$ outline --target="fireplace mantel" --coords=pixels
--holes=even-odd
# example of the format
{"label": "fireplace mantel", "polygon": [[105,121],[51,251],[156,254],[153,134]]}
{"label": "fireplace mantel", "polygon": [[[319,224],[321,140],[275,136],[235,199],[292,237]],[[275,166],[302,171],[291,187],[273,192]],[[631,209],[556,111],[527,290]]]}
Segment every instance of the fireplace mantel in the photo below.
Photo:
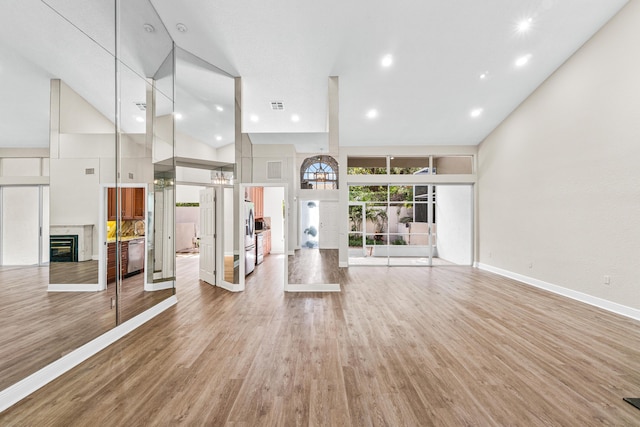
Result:
{"label": "fireplace mantel", "polygon": [[92,259],[93,241],[93,232],[94,224],[84,224],[82,225],[51,225],[50,227],[49,234],[54,236],[57,235],[78,235],[78,261],[87,261]]}

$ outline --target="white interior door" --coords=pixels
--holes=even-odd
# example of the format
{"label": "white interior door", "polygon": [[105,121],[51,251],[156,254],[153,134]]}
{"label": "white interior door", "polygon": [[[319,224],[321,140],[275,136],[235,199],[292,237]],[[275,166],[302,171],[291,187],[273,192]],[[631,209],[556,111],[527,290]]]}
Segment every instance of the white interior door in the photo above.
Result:
{"label": "white interior door", "polygon": [[199,272],[199,279],[215,286],[215,188],[207,188],[200,191],[200,254],[199,261],[200,265]]}
{"label": "white interior door", "polygon": [[338,201],[319,201],[319,249],[337,249],[339,245],[338,220]]}
{"label": "white interior door", "polygon": [[0,234],[2,238],[2,265],[39,265],[40,245],[40,191],[38,186],[12,187],[2,187],[2,197],[0,205],[2,209],[1,215],[2,221],[2,230]]}

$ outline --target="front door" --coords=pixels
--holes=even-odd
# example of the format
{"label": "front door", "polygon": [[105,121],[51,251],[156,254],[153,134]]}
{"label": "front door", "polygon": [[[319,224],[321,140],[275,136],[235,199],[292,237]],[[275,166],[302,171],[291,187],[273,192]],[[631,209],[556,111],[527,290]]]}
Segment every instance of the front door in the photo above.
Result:
{"label": "front door", "polygon": [[319,245],[320,249],[338,249],[339,243],[338,220],[338,215],[339,213],[337,201],[319,201]]}
{"label": "front door", "polygon": [[199,279],[215,286],[215,188],[207,188],[200,191],[200,236]]}

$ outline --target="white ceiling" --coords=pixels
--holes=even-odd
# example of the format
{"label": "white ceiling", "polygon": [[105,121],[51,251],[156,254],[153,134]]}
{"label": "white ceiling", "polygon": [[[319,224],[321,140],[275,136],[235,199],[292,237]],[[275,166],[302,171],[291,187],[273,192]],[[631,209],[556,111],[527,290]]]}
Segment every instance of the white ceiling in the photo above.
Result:
{"label": "white ceiling", "polygon": [[[317,144],[316,151],[327,148],[327,138],[318,138],[318,133],[327,132],[327,76],[340,76],[339,125],[340,145],[359,145],[478,144],[538,86],[622,7],[626,0],[496,0],[486,2],[471,0],[442,1],[428,0],[372,1],[368,0],[286,1],[191,0],[185,3],[172,0],[150,0],[178,45],[229,72],[243,78],[243,131],[249,133],[255,142],[268,143],[296,140],[305,151]],[[516,31],[519,21],[532,18],[532,28],[525,35]],[[385,54],[393,54],[394,62],[390,68],[381,68],[380,61]],[[514,65],[517,57],[531,55],[529,63],[520,69]],[[270,101],[284,101],[285,111],[271,111]],[[379,115],[375,120],[367,119],[366,112],[374,107]],[[470,112],[478,107],[484,110],[478,118],[470,118]],[[189,30],[183,33],[176,30],[177,23],[183,23]],[[300,116],[299,123],[291,122],[292,113]],[[258,115],[259,122],[251,122],[250,115]],[[481,73],[488,73],[488,79],[480,80]]]}
{"label": "white ceiling", "polygon": [[[177,66],[176,109],[183,107],[187,117],[211,118],[215,107],[225,102],[225,114],[233,114],[232,81],[225,74],[242,77],[243,129],[256,144],[294,144],[299,152],[320,152],[328,149],[327,122],[328,76],[340,77],[339,130],[341,146],[478,144],[534,90],[628,1],[622,0],[496,0],[484,3],[476,0],[436,1],[312,1],[151,0],[152,8],[145,0],[128,0],[121,3],[122,37],[132,41],[120,54],[129,66],[121,71],[130,100],[123,102],[122,118],[133,133],[144,125],[134,123],[135,101],[144,99],[144,86],[135,81],[159,69],[171,40],[164,35],[165,27],[177,45],[216,67],[188,55],[179,56]],[[60,77],[109,118],[114,112],[111,51],[95,47],[112,45],[113,14],[103,1],[57,0],[4,0],[0,23],[0,117],[0,146],[48,146],[48,79]],[[233,141],[233,126],[222,119],[198,120],[199,125],[179,124],[190,135],[217,147]],[[531,17],[532,28],[525,34],[516,32],[517,23]],[[393,66],[384,69],[379,62],[386,53],[394,56]],[[532,55],[528,64],[518,69],[513,62],[524,54]],[[270,101],[283,101],[285,111],[272,111]],[[143,30],[144,23],[151,23],[157,30],[150,35]],[[365,113],[375,107],[379,117],[369,120]],[[478,118],[469,117],[471,110],[484,109]],[[181,32],[175,26],[183,23],[189,31]],[[293,122],[290,115],[297,114],[301,120]],[[260,117],[256,123],[250,120],[252,114]],[[151,41],[149,37],[161,38],[161,43]]]}

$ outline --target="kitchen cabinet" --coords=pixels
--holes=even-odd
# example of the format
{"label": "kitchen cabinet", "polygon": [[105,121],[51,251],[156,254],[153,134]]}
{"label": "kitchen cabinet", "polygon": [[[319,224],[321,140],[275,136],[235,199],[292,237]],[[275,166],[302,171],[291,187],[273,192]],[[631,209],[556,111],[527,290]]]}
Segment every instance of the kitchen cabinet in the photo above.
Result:
{"label": "kitchen cabinet", "polygon": [[110,221],[115,221],[116,219],[117,214],[116,203],[116,188],[108,188],[108,218],[106,218]]}
{"label": "kitchen cabinet", "polygon": [[268,255],[271,251],[271,231],[266,229],[263,233],[264,238],[263,239],[263,252],[264,256]]}
{"label": "kitchen cabinet", "polygon": [[256,219],[263,218],[264,214],[264,187],[253,187],[253,192],[254,214]]}
{"label": "kitchen cabinet", "polygon": [[[110,283],[116,280],[116,273],[117,269],[116,262],[117,255],[116,250],[116,242],[111,242],[107,244],[107,282]],[[128,264],[128,248],[129,242],[119,242],[120,248],[121,248],[120,255],[120,266],[121,276],[123,277],[127,274]]]}
{"label": "kitchen cabinet", "polygon": [[[144,188],[121,188],[121,220],[137,220],[145,218],[145,207]],[[108,220],[113,221],[117,219],[116,198],[116,188],[108,188]]]}
{"label": "kitchen cabinet", "polygon": [[111,243],[108,243],[107,248],[107,282],[110,283],[115,281],[116,275],[116,246],[115,242]]}
{"label": "kitchen cabinet", "polygon": [[254,218],[257,219],[263,218],[264,214],[264,187],[249,187],[247,192],[248,200],[254,203]]}
{"label": "kitchen cabinet", "polygon": [[131,188],[133,207],[133,219],[137,220],[141,219],[145,219],[145,195],[144,188]]}

